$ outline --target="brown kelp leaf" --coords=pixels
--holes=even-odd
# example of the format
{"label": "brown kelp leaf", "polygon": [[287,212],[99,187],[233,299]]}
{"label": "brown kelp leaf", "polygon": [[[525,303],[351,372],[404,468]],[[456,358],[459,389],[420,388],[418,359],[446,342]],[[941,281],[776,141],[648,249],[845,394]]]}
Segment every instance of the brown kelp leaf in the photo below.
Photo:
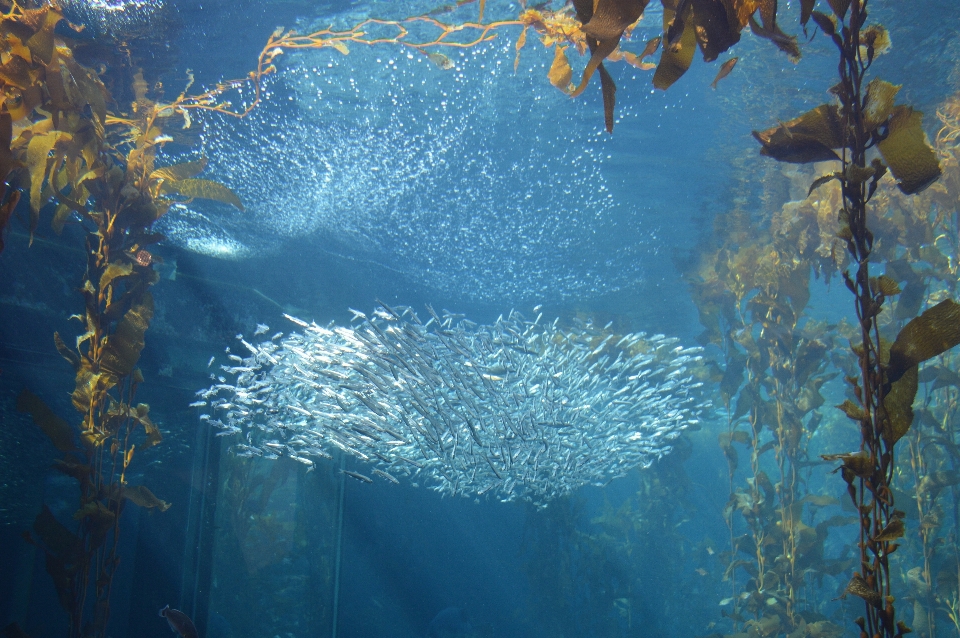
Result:
{"label": "brown kelp leaf", "polygon": [[888,523],[874,539],[877,542],[886,542],[893,541],[905,535],[905,526],[903,520],[900,518],[895,518]]}
{"label": "brown kelp leaf", "polygon": [[[757,36],[771,41],[782,51],[786,53],[792,62],[797,63],[801,57],[801,53],[796,36],[790,36],[783,32],[775,22],[771,20],[769,27],[765,19],[763,27],[758,23],[755,18],[750,17],[749,22],[752,33]],[[766,2],[761,7],[761,16],[764,13],[763,8]]]}
{"label": "brown kelp leaf", "polygon": [[206,158],[202,158],[196,161],[184,162],[156,169],[150,174],[149,181],[155,181],[159,180],[178,181],[194,177],[205,169],[207,162]]}
{"label": "brown kelp leaf", "polygon": [[116,514],[99,501],[92,501],[77,510],[73,515],[74,520],[84,521],[90,533],[90,547],[91,551],[101,547],[105,541],[107,533],[113,528],[116,521]]}
{"label": "brown kelp leaf", "polygon": [[132,263],[128,262],[112,262],[106,268],[100,278],[99,287],[102,292],[106,287],[112,283],[116,278],[128,276],[132,273],[133,267]]}
{"label": "brown kelp leaf", "polygon": [[884,160],[897,180],[899,189],[906,194],[913,194],[921,191],[934,182],[942,174],[936,154],[928,142],[922,126],[922,113],[907,106],[898,106],[893,109],[890,120],[888,135],[876,145]]}
{"label": "brown kelp leaf", "polygon": [[142,486],[127,486],[123,487],[122,492],[123,497],[128,500],[141,507],[148,508],[158,508],[162,513],[171,507],[171,503],[166,502],[158,498],[146,487]]}
{"label": "brown kelp leaf", "polygon": [[943,488],[960,483],[960,474],[954,471],[947,470],[932,472],[923,477],[920,481],[916,489],[918,496],[924,496],[928,494],[935,498]]}
{"label": "brown kelp leaf", "polygon": [[796,163],[805,163],[830,160],[838,160],[839,156],[833,150],[842,146],[842,120],[837,106],[824,104],[792,120],[761,132],[754,131],[753,135],[762,145],[761,154],[782,161]]}
{"label": "brown kelp leaf", "polygon": [[895,85],[875,77],[867,86],[867,94],[864,115],[865,125],[868,132],[875,129],[887,121],[894,109],[894,100],[902,85]]}
{"label": "brown kelp leaf", "polygon": [[849,469],[853,474],[861,478],[868,478],[874,471],[874,464],[870,455],[866,452],[856,452],[858,453],[820,455],[827,462],[840,460],[845,468]]}
{"label": "brown kelp leaf", "polygon": [[829,5],[838,19],[844,20],[845,16],[850,4],[850,0],[828,0]]}
{"label": "brown kelp leaf", "polygon": [[800,0],[801,10],[800,22],[804,29],[804,33],[806,33],[805,28],[810,18],[815,5],[816,0]]}
{"label": "brown kelp leaf", "polygon": [[614,39],[618,42],[625,29],[637,21],[642,14],[649,0],[596,0],[592,16],[582,27],[583,32],[599,41]]}
{"label": "brown kelp leaf", "polygon": [[143,295],[142,301],[132,306],[125,314],[114,333],[108,336],[102,352],[101,363],[102,369],[117,377],[123,377],[132,371],[144,346],[144,334],[153,316],[154,307],[152,295],[148,292]]}
{"label": "brown kelp leaf", "polygon": [[62,452],[70,452],[76,450],[74,439],[74,430],[66,421],[55,414],[39,397],[28,390],[24,389],[17,398],[17,411],[30,413],[35,424],[46,434],[57,449]]}
{"label": "brown kelp leaf", "polygon": [[54,332],[55,347],[64,359],[68,361],[74,369],[75,372],[80,370],[80,358],[78,354],[66,346],[57,332]]}
{"label": "brown kelp leaf", "polygon": [[55,555],[65,558],[69,557],[79,550],[79,538],[58,521],[45,503],[41,512],[34,520],[33,529],[40,541],[45,545],[45,549]]}
{"label": "brown kelp leaf", "polygon": [[564,92],[568,92],[571,90],[572,70],[565,52],[565,47],[558,45],[555,48],[554,60],[548,73],[548,78],[552,85]]}
{"label": "brown kelp leaf", "polygon": [[160,190],[166,194],[178,194],[185,197],[209,199],[218,201],[232,205],[241,211],[245,210],[238,196],[226,186],[214,181],[202,179],[185,179],[173,182],[165,181]]}
{"label": "brown kelp leaf", "polygon": [[[666,90],[680,78],[690,68],[697,43],[696,30],[693,24],[687,23],[677,43],[671,47],[665,44],[662,48],[661,57],[653,78],[654,87],[661,90]],[[674,18],[674,11],[664,8],[663,13],[664,30],[667,31]]]}
{"label": "brown kelp leaf", "polygon": [[30,74],[31,68],[29,63],[21,57],[17,56],[12,56],[6,63],[0,66],[0,79],[7,84],[23,89],[33,85],[34,81]]}
{"label": "brown kelp leaf", "polygon": [[619,45],[619,39],[611,39],[590,43],[591,57],[585,68],[580,82],[570,93],[571,97],[577,97],[585,90],[594,72],[601,66],[603,61],[615,51]]}
{"label": "brown kelp leaf", "polygon": [[841,404],[836,406],[839,409],[845,413],[848,418],[859,422],[865,420],[866,415],[863,409],[848,399]]}
{"label": "brown kelp leaf", "polygon": [[868,586],[865,580],[859,574],[855,574],[849,583],[846,588],[846,593],[852,594],[861,598],[871,605],[882,610],[882,598],[880,594]]}
{"label": "brown kelp leaf", "polygon": [[85,484],[88,480],[91,472],[91,467],[87,465],[59,460],[55,460],[52,466],[55,469],[68,476],[70,476]]}
{"label": "brown kelp leaf", "polygon": [[740,41],[740,29],[735,20],[731,23],[730,16],[721,0],[691,0],[693,11],[692,20],[697,41],[702,53],[704,61],[711,62],[717,59],[719,55]]}
{"label": "brown kelp leaf", "polygon": [[611,76],[601,62],[598,69],[600,76],[604,111],[605,127],[608,133],[612,133],[614,126],[614,115],[616,99],[616,86]]}
{"label": "brown kelp leaf", "polygon": [[886,371],[888,382],[894,382],[911,368],[926,360],[939,355],[960,343],[960,305],[950,299],[946,299],[909,322],[900,332],[890,350],[890,360]]}
{"label": "brown kelp leaf", "polygon": [[527,37],[527,31],[530,25],[525,25],[519,36],[515,45],[516,54],[514,64],[514,72],[516,73],[519,65],[520,59],[520,53],[526,43]]}
{"label": "brown kelp leaf", "polygon": [[918,366],[911,366],[897,381],[892,383],[890,389],[884,398],[883,402],[886,413],[886,417],[882,425],[882,431],[884,438],[891,446],[906,434],[911,426],[914,418],[914,413],[912,408],[918,387]]}

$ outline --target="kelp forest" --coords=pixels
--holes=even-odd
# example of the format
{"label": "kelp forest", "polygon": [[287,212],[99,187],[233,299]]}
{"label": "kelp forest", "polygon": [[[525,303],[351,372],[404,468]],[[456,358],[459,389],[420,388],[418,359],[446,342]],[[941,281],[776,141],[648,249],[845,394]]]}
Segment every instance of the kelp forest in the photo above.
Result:
{"label": "kelp forest", "polygon": [[[33,242],[36,234],[80,228],[79,279],[70,298],[72,334],[51,333],[50,346],[73,372],[70,414],[58,413],[30,388],[23,388],[15,404],[50,439],[57,453],[48,464],[77,485],[71,518],[58,518],[45,504],[23,537],[40,553],[73,638],[106,638],[115,576],[121,568],[122,511],[128,507],[152,509],[147,525],[170,508],[161,485],[140,484],[127,478],[165,440],[138,391],[152,380],[138,366],[156,309],[150,288],[159,281],[156,222],[177,204],[208,198],[244,212],[244,203],[224,182],[203,176],[208,158],[171,162],[164,145],[195,146],[202,130],[225,118],[244,118],[272,97],[263,86],[297,50],[328,48],[331,56],[348,56],[360,46],[427,56],[436,74],[450,70],[453,53],[497,39],[511,41],[516,71],[534,46],[543,48],[551,61],[543,83],[573,98],[599,89],[605,134],[618,135],[617,116],[617,87],[608,67],[623,63],[658,90],[669,90],[690,68],[699,49],[703,64],[718,63],[714,87],[733,71],[737,58],[720,59],[745,36],[765,39],[764,64],[802,63],[806,43],[828,41],[836,74],[823,88],[825,103],[787,120],[754,120],[754,149],[725,157],[735,176],[729,192],[759,191],[758,204],[739,198],[675,259],[698,311],[704,355],[698,373],[723,418],[685,433],[673,453],[630,478],[625,499],[606,498],[596,514],[576,494],[542,509],[525,510],[523,568],[531,586],[525,623],[556,636],[677,635],[675,619],[692,616],[697,636],[814,638],[960,635],[960,353],[960,271],[960,92],[926,114],[897,99],[902,88],[872,73],[876,58],[901,55],[886,28],[871,19],[876,0],[805,0],[789,5],[771,0],[662,0],[662,35],[645,43],[630,39],[648,0],[585,0],[522,5],[516,14],[468,0],[400,20],[365,18],[348,30],[331,27],[306,33],[279,28],[253,57],[248,75],[209,87],[164,86],[158,71],[118,42],[122,55],[92,47],[56,4],[0,0],[0,230],[7,229],[6,242]],[[324,507],[315,519],[279,519],[264,514],[272,495],[289,492],[288,476],[304,469],[280,462],[267,471],[244,459],[227,460],[218,531],[238,562],[263,561],[293,546],[322,548],[326,558],[301,576],[331,586],[334,545],[313,535],[335,518],[336,477],[326,475],[311,488]],[[695,504],[704,487],[686,464],[697,449],[725,463],[720,499],[709,509]],[[242,594],[250,610],[245,625],[272,632],[256,606],[263,593],[252,587]],[[691,519],[713,516],[716,533],[693,527]],[[311,627],[329,624],[330,609],[317,609]],[[3,635],[20,638],[27,634],[10,624]],[[827,294],[831,308],[810,303]]]}

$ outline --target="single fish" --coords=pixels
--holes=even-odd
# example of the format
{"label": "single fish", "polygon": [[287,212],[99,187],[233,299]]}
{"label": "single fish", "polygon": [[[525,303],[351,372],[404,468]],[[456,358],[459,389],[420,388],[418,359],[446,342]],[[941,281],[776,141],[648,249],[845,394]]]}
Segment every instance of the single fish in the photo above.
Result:
{"label": "single fish", "polygon": [[711,84],[711,87],[716,90],[718,82],[729,75],[734,68],[738,60],[738,57],[733,57],[722,64],[715,78]]}
{"label": "single fish", "polygon": [[370,484],[373,482],[371,478],[359,473],[351,471],[343,470],[343,473],[361,482]]}
{"label": "single fish", "polygon": [[198,633],[194,624],[188,616],[179,610],[172,609],[167,604],[163,609],[159,610],[159,616],[166,618],[171,630],[183,638],[198,638]]}

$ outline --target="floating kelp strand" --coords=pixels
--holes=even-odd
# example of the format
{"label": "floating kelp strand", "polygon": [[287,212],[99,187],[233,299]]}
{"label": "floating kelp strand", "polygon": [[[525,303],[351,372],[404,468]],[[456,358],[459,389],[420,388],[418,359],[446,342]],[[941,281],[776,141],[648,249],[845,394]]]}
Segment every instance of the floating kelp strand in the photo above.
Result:
{"label": "floating kelp strand", "polygon": [[238,337],[251,355],[226,371],[237,376],[234,383],[221,382],[197,393],[217,412],[218,435],[242,434],[244,442],[235,448],[241,456],[289,456],[305,464],[311,458],[328,458],[333,448],[369,463],[392,478],[422,473],[424,482],[443,492],[476,495],[492,493],[503,501],[521,497],[540,504],[587,484],[600,485],[663,456],[684,428],[697,421],[702,408],[690,369],[698,360],[699,349],[676,346],[677,339],[639,334],[618,336],[589,322],[575,321],[575,327],[562,331],[555,322],[528,321],[516,310],[491,325],[478,325],[444,309],[441,317],[428,306],[431,320],[424,324],[409,307],[384,307],[371,313],[354,312],[353,327],[321,326],[290,317],[304,331],[256,344]]}

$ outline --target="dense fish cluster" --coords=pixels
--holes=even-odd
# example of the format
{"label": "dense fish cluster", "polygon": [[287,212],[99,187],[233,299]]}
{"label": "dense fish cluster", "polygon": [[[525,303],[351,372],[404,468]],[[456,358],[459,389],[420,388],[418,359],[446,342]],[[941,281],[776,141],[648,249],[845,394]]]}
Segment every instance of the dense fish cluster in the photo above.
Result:
{"label": "dense fish cluster", "polygon": [[[288,457],[312,467],[316,460],[340,451],[371,465],[370,475],[395,483],[399,476],[413,476],[445,494],[491,495],[505,501],[521,498],[540,504],[587,484],[602,485],[665,454],[684,428],[697,422],[702,408],[690,368],[699,361],[698,348],[684,348],[663,335],[615,335],[609,328],[578,321],[573,328],[558,328],[558,321],[529,320],[516,311],[490,325],[478,325],[457,314],[437,315],[428,305],[429,319],[425,324],[410,308],[381,306],[368,317],[356,310],[352,327],[322,326],[288,316],[301,330],[252,343],[238,335],[244,357],[227,352],[231,362],[210,388],[200,391],[196,407],[207,408],[201,418],[228,435],[242,438],[233,448],[239,456]],[[346,472],[360,481],[374,481],[366,473]],[[268,327],[260,325],[255,336],[266,335]]]}

